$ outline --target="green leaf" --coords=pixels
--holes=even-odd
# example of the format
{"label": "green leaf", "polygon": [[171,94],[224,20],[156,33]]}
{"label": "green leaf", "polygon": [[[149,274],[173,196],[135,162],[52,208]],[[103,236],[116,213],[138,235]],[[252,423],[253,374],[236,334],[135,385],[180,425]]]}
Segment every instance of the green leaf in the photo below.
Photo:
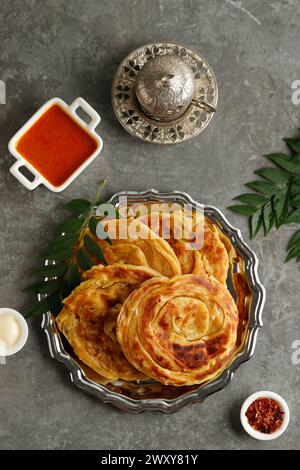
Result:
{"label": "green leaf", "polygon": [[300,154],[297,154],[292,157],[292,161],[297,164],[300,164]]}
{"label": "green leaf", "polygon": [[61,310],[61,303],[59,295],[57,292],[56,292],[51,295],[46,297],[40,301],[34,304],[25,314],[25,318],[35,317],[36,316],[40,315],[49,311],[51,311],[51,313],[56,314]]}
{"label": "green leaf", "polygon": [[262,209],[260,209],[252,215],[249,220],[250,226],[250,234],[252,240],[255,236],[256,236],[260,229],[262,225],[263,221],[262,213]]}
{"label": "green leaf", "polygon": [[294,162],[291,156],[283,153],[275,153],[271,154],[265,155],[264,156],[277,165],[287,171],[293,174],[296,173],[300,173],[300,165]]}
{"label": "green leaf", "polygon": [[292,176],[291,181],[296,184],[298,184],[299,188],[300,191],[300,176]]}
{"label": "green leaf", "polygon": [[66,278],[64,278],[61,285],[59,293],[61,301],[63,302],[63,300],[67,298],[71,293],[73,289],[69,286],[66,280]]}
{"label": "green leaf", "polygon": [[107,232],[105,231],[103,226],[102,223],[98,223],[96,232],[96,236],[100,239],[101,239],[105,241],[111,245],[112,245],[112,242],[109,237]]}
{"label": "green leaf", "polygon": [[300,208],[300,194],[298,194],[294,196],[291,200],[291,206],[296,208]]}
{"label": "green leaf", "polygon": [[296,154],[300,153],[300,138],[283,138],[284,141],[295,154]]}
{"label": "green leaf", "polygon": [[40,276],[49,277],[53,277],[57,276],[59,277],[63,275],[67,268],[67,265],[63,263],[58,263],[60,264],[50,264],[38,270],[37,272]]}
{"label": "green leaf", "polygon": [[258,180],[257,181],[253,181],[246,184],[246,186],[247,186],[252,189],[266,195],[271,196],[277,193],[279,189],[279,188],[272,183],[266,181],[262,181]]}
{"label": "green leaf", "polygon": [[295,232],[295,233],[291,238],[288,244],[287,248],[288,250],[294,246],[299,244],[300,246],[300,230],[299,230]]}
{"label": "green leaf", "polygon": [[52,261],[65,261],[71,257],[73,252],[73,250],[71,249],[68,249],[64,250],[56,252],[52,252],[47,255],[47,258]]}
{"label": "green leaf", "polygon": [[97,226],[99,222],[99,220],[95,217],[91,217],[90,221],[89,222],[89,228],[92,234],[96,236],[97,236]]}
{"label": "green leaf", "polygon": [[38,290],[38,293],[43,294],[51,294],[58,290],[60,285],[61,281],[60,279],[53,279],[55,280],[46,281],[43,285],[42,284]]}
{"label": "green leaf", "polygon": [[80,275],[76,264],[72,264],[68,266],[68,267],[65,278],[67,283],[71,290],[72,290],[77,286],[80,284],[81,278],[80,280]]}
{"label": "green leaf", "polygon": [[58,232],[59,234],[63,233],[74,234],[74,235],[78,233],[81,229],[83,224],[83,220],[76,217],[77,218],[72,218],[67,220],[61,224],[58,228]]}
{"label": "green leaf", "polygon": [[272,199],[273,210],[276,216],[276,221],[280,224],[282,220],[286,217],[288,209],[288,190],[287,188],[283,190],[274,195]]}
{"label": "green leaf", "polygon": [[116,208],[115,207],[116,219],[123,219],[124,218]]}
{"label": "green leaf", "polygon": [[51,297],[50,310],[52,314],[52,315],[56,316],[59,314],[63,307],[59,292],[54,294],[53,293],[53,297]]}
{"label": "green leaf", "polygon": [[289,252],[285,260],[285,262],[287,262],[291,260],[291,259],[295,257],[299,257],[300,255],[300,246],[296,245],[297,246],[292,247]]}
{"label": "green leaf", "polygon": [[284,205],[283,208],[281,218],[279,221],[279,224],[280,226],[284,224],[285,222],[285,220],[289,213],[290,207],[290,197],[289,190],[287,187],[287,192]]}
{"label": "green leaf", "polygon": [[290,174],[279,168],[272,168],[264,167],[266,168],[261,168],[255,171],[254,173],[260,176],[273,183],[280,185],[284,184],[288,182],[290,178]]}
{"label": "green leaf", "polygon": [[85,235],[84,240],[84,245],[86,250],[104,264],[106,265],[107,263],[104,255],[99,245],[92,240],[88,235]]}
{"label": "green leaf", "polygon": [[[112,243],[108,235],[100,222],[100,220],[94,217],[92,217],[89,222],[89,228],[92,234],[95,236],[104,240],[111,245],[112,245]],[[102,234],[102,237],[99,237],[99,233]]]}
{"label": "green leaf", "polygon": [[73,214],[78,216],[79,215],[84,214],[91,206],[91,201],[84,199],[74,199],[69,202],[63,206],[63,209],[67,210]]}
{"label": "green leaf", "polygon": [[298,194],[300,194],[300,177],[295,176],[293,177],[292,177],[290,185],[290,193],[291,197],[293,197]]}
{"label": "green leaf", "polygon": [[24,289],[24,291],[31,291],[37,294],[51,294],[58,290],[60,286],[61,280],[59,279],[54,279],[49,281],[45,281],[41,283],[36,283],[29,286]]}
{"label": "green leaf", "polygon": [[256,206],[256,207],[259,206],[263,205],[264,203],[268,201],[268,199],[264,196],[260,194],[250,193],[247,193],[243,194],[234,198],[234,200],[238,200],[246,204]]}
{"label": "green leaf", "polygon": [[232,211],[245,216],[249,216],[253,215],[256,211],[258,209],[254,206],[238,205],[231,205],[233,206],[228,206],[227,209],[229,209]]}
{"label": "green leaf", "polygon": [[263,220],[265,231],[265,236],[268,234],[274,224],[275,220],[275,215],[272,208],[272,204],[270,200],[268,203],[264,205],[263,210]]}
{"label": "green leaf", "polygon": [[109,245],[112,245],[112,242],[108,235],[107,236],[105,240]]}
{"label": "green leaf", "polygon": [[73,246],[78,239],[78,235],[66,235],[64,236],[63,236],[59,239],[54,241],[48,245],[46,250],[43,252],[46,256],[47,255],[68,249],[72,249]]}
{"label": "green leaf", "polygon": [[88,255],[83,248],[80,248],[77,253],[76,258],[77,258],[77,262],[80,268],[85,271],[90,269],[94,264],[90,257]]}
{"label": "green leaf", "polygon": [[297,209],[289,214],[286,218],[284,222],[285,224],[294,223],[300,223],[300,209]]}

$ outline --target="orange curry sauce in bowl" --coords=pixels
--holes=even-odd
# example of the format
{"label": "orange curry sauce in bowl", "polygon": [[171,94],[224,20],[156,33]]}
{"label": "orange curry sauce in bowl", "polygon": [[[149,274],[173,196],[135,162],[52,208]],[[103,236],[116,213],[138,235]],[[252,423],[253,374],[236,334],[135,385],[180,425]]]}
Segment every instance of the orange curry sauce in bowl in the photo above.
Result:
{"label": "orange curry sauce in bowl", "polygon": [[97,148],[97,142],[58,104],[53,104],[17,142],[16,149],[32,166],[54,186],[61,186],[74,172],[79,167],[94,153]]}
{"label": "orange curry sauce in bowl", "polygon": [[[75,100],[70,106],[58,98],[54,98],[45,104],[19,131],[10,141],[9,148],[17,160],[11,168],[12,174],[25,186],[29,189],[33,189],[42,183],[53,191],[60,191],[66,188],[97,155],[101,151],[103,143],[99,135],[95,131],[95,127],[100,123],[100,115],[81,97]],[[76,111],[80,106],[90,117],[91,121],[88,125],[77,115]],[[19,170],[22,166],[26,167],[36,178],[31,182]]]}

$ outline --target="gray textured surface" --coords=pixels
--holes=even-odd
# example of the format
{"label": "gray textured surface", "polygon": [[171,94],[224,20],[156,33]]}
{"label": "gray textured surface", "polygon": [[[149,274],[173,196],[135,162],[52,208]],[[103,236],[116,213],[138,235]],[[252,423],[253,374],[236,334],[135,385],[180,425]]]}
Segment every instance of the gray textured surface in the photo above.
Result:
{"label": "gray textured surface", "polygon": [[[299,79],[300,7],[298,0],[265,1],[191,0],[24,1],[0,0],[0,78],[7,83],[7,105],[0,105],[0,166],[1,274],[0,293],[1,305],[23,310],[31,300],[21,290],[28,282],[28,275],[38,263],[38,253],[48,240],[62,215],[59,209],[63,201],[78,195],[91,196],[99,180],[106,176],[109,181],[108,195],[123,189],[143,189],[151,186],[161,190],[177,189],[189,192],[195,199],[224,209],[233,196],[242,192],[243,182],[251,180],[252,171],[262,164],[261,154],[280,148],[280,138],[294,132],[299,125],[299,109],[291,102],[291,81]],[[123,413],[103,404],[73,388],[65,370],[51,360],[38,321],[30,323],[30,339],[25,349],[0,367],[0,448],[21,449],[41,448],[92,449],[140,448],[261,449],[299,448],[300,436],[299,426],[300,414],[299,379],[300,367],[291,363],[292,342],[300,337],[299,265],[283,265],[284,249],[292,229],[288,227],[264,239],[260,236],[251,245],[261,259],[260,274],[267,289],[267,302],[264,314],[264,329],[260,332],[255,356],[239,369],[230,387],[210,397],[202,405],[195,405],[170,416],[152,413],[137,416]],[[181,146],[163,148],[142,143],[129,136],[115,120],[110,104],[110,84],[117,65],[130,50],[144,43],[165,38],[185,43],[195,48],[208,59],[217,76],[220,92],[218,113],[210,126],[200,137]],[[80,94],[101,113],[102,123],[99,130],[105,142],[104,153],[62,194],[53,194],[42,187],[32,192],[27,191],[7,172],[14,159],[8,155],[7,146],[9,139],[26,119],[47,99],[57,95],[70,102]],[[279,440],[268,443],[256,442],[243,433],[239,424],[239,407],[246,396],[259,389],[270,389],[283,395],[291,407],[291,422],[288,430]],[[247,240],[247,222],[227,212],[230,220],[242,229]]]}

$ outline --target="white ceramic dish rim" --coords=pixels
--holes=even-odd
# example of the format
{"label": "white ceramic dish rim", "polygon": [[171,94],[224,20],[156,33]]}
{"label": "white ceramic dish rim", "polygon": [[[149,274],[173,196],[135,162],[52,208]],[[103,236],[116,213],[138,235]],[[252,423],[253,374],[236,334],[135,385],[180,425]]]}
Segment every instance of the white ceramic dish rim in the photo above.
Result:
{"label": "white ceramic dish rim", "polygon": [[[88,102],[81,97],[76,98],[70,106],[60,98],[56,97],[47,101],[19,130],[11,139],[8,145],[9,151],[16,159],[15,163],[11,166],[10,171],[18,180],[22,184],[29,190],[33,190],[41,184],[43,184],[50,190],[54,192],[60,192],[67,188],[75,178],[77,178],[82,172],[97,156],[101,151],[103,147],[103,140],[95,130],[101,120],[100,116]],[[61,186],[54,186],[21,155],[16,148],[18,141],[51,106],[56,104],[60,105],[76,123],[90,135],[97,142],[97,148],[72,174]],[[32,182],[26,178],[19,170],[22,166],[26,167],[35,177]],[[78,108],[82,108],[90,118],[89,124],[82,120],[76,112]]]}
{"label": "white ceramic dish rim", "polygon": [[[290,417],[290,413],[289,408],[285,400],[278,394],[274,392],[270,391],[258,391],[249,396],[245,401],[242,406],[240,414],[241,423],[246,432],[252,437],[256,439],[265,441],[272,440],[278,437],[284,433],[289,423]],[[257,399],[262,398],[269,398],[273,399],[278,402],[279,405],[284,413],[283,417],[283,421],[281,427],[276,432],[269,434],[262,433],[253,429],[248,420],[246,413],[249,406]]]}
{"label": "white ceramic dish rim", "polygon": [[28,337],[28,326],[26,321],[22,315],[17,311],[13,309],[3,307],[5,308],[0,308],[0,316],[7,315],[5,314],[11,315],[15,318],[21,330],[21,334],[20,337],[16,343],[5,351],[5,356],[10,356],[17,353],[18,352],[24,347],[27,341]]}

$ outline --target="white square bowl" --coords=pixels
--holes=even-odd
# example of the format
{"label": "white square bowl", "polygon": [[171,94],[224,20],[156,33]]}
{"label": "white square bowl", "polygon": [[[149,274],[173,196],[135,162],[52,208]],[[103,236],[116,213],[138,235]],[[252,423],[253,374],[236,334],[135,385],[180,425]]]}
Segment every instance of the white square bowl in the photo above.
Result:
{"label": "white square bowl", "polygon": [[[10,171],[18,180],[24,186],[31,191],[43,183],[49,190],[55,192],[60,192],[67,188],[70,184],[96,157],[101,151],[103,147],[103,142],[101,138],[95,130],[101,119],[98,113],[82,97],[78,97],[70,106],[59,98],[54,98],[46,102],[22,127],[11,139],[8,146],[10,153],[16,158],[16,162],[11,166]],[[16,147],[19,140],[35,123],[47,110],[55,104],[59,105],[70,117],[96,141],[97,145],[96,149],[69,177],[63,184],[56,186],[52,184],[32,165],[18,151]],[[78,108],[82,108],[90,118],[90,122],[88,124],[80,118],[76,112]],[[21,167],[25,167],[35,176],[31,182],[20,170]]]}

